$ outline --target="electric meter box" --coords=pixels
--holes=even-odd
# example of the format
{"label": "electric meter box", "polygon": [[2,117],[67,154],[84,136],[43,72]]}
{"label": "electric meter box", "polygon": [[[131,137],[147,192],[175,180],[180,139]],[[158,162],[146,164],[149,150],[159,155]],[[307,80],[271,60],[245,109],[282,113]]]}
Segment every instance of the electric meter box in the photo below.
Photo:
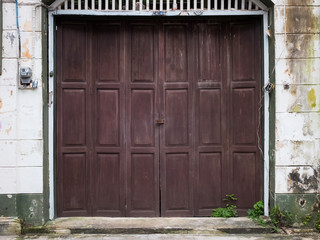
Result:
{"label": "electric meter box", "polygon": [[22,85],[30,85],[32,82],[32,69],[30,67],[26,67],[24,68],[20,68],[20,81]]}

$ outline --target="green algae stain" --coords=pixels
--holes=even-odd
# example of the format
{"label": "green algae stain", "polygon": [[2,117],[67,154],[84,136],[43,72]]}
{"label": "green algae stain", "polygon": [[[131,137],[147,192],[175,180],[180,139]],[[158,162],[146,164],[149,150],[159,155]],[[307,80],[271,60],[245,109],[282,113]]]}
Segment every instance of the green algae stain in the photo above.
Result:
{"label": "green algae stain", "polygon": [[301,106],[300,105],[296,105],[293,109],[294,112],[300,112]]}
{"label": "green algae stain", "polygon": [[310,109],[316,107],[316,97],[315,92],[313,88],[310,88],[312,89],[308,92],[307,99],[309,106]]}

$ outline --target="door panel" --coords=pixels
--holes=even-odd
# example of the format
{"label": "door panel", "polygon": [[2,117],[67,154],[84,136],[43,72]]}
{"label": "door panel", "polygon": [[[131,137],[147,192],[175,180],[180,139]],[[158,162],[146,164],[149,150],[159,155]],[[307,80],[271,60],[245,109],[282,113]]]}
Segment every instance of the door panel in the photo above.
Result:
{"label": "door panel", "polygon": [[158,111],[157,72],[158,56],[158,47],[156,25],[152,23],[148,24],[141,22],[131,22],[126,27],[127,31],[126,46],[127,58],[126,71],[127,83],[126,98],[127,109],[126,113],[127,119],[127,132],[126,136],[127,142],[127,174],[126,205],[127,203],[126,215],[135,217],[146,216],[159,216],[159,128],[155,125],[155,121]]}
{"label": "door panel", "polygon": [[165,63],[165,82],[183,82],[188,81],[187,75],[188,73],[187,68],[188,70],[188,51],[189,49],[187,45],[187,25],[166,25],[164,31],[164,35],[165,35],[164,39],[165,57],[164,55]]}
{"label": "door panel", "polygon": [[221,117],[222,119],[221,110],[221,98],[222,98],[220,89],[200,89],[199,98],[199,145],[214,145],[221,144]]}
{"label": "door panel", "polygon": [[131,142],[132,146],[149,146],[154,147],[154,141],[155,143],[154,134],[154,121],[155,111],[154,107],[155,103],[155,94],[154,89],[133,89],[131,95],[131,122],[132,129],[131,132]]}
{"label": "door panel", "polygon": [[88,72],[92,77],[93,85],[91,89],[91,98],[93,110],[91,130],[94,134],[92,146],[92,152],[90,164],[91,176],[90,185],[93,192],[90,200],[93,216],[123,216],[125,211],[125,190],[124,185],[125,181],[124,177],[125,156],[124,133],[124,112],[125,96],[123,87],[124,77],[121,71],[121,63],[124,58],[122,31],[122,25],[118,22],[109,22],[107,23],[95,23],[90,30],[90,34],[92,34],[92,63],[88,60],[88,64],[92,64],[91,66],[92,72]]}
{"label": "door panel", "polygon": [[61,193],[64,198],[63,206],[63,210],[67,212],[69,211],[75,214],[87,214],[87,194],[86,181],[88,180],[86,177],[86,162],[87,156],[83,153],[65,153],[63,156],[63,168],[62,179],[63,183],[62,183],[64,187]]}
{"label": "door panel", "polygon": [[162,18],[151,21],[127,20],[98,21],[92,20],[80,22],[57,19],[57,187],[58,216],[109,216],[113,217],[128,216],[137,217],[150,216],[210,216],[214,208],[224,206],[223,198],[228,194],[234,193],[238,199],[236,204],[242,214],[262,197],[261,155],[258,138],[262,139],[259,108],[261,83],[260,21],[257,17],[244,20],[177,20]]}
{"label": "door panel", "polygon": [[120,155],[116,153],[115,154],[109,153],[100,153],[96,155],[97,167],[96,175],[97,181],[97,185],[100,186],[96,194],[95,205],[96,211],[95,215],[103,215],[109,212],[113,212],[115,215],[120,208],[121,198],[121,194],[119,186],[121,185],[120,172]]}
{"label": "door panel", "polygon": [[90,82],[87,75],[87,67],[86,63],[88,43],[86,23],[76,23],[69,22],[62,24],[58,23],[57,42],[57,135],[57,196],[58,206],[57,211],[59,216],[85,216],[90,215],[89,202],[90,188],[88,188],[90,155],[89,150],[91,133],[90,130],[90,103],[89,90]]}
{"label": "door panel", "polygon": [[255,88],[237,88],[232,90],[232,114],[231,118],[233,119],[233,143],[237,145],[242,144],[254,145],[256,140],[256,135],[255,131],[251,131],[253,125],[254,127],[256,122],[255,113]]}
{"label": "door panel", "polygon": [[196,47],[198,51],[198,70],[197,81],[216,81],[221,82],[221,66],[222,62],[221,51],[221,23],[201,23],[197,25],[196,36],[198,40],[198,43]]}
{"label": "door panel", "polygon": [[96,146],[119,146],[120,140],[120,130],[119,126],[120,122],[120,118],[119,113],[120,115],[119,102],[120,95],[118,89],[115,90],[111,89],[97,89],[97,128],[96,133],[97,131],[97,139]]}
{"label": "door panel", "polygon": [[199,208],[199,212],[204,211],[207,209],[211,209],[215,207],[220,206],[221,200],[219,197],[221,196],[221,176],[222,172],[221,163],[221,153],[199,153],[199,173],[198,171],[199,178],[199,202],[198,204]]}
{"label": "door panel", "polygon": [[230,172],[228,178],[233,180],[230,184],[230,192],[237,194],[238,199],[237,204],[240,214],[246,214],[246,209],[261,199],[262,194],[261,153],[259,149],[260,143],[257,138],[262,139],[259,107],[261,96],[261,62],[260,29],[258,22],[241,21],[243,22],[230,22],[230,29],[231,36],[230,43],[230,58],[229,70],[232,74],[230,79],[229,98],[230,103],[229,114],[229,120],[230,132],[228,136],[230,140],[229,165]]}
{"label": "door panel", "polygon": [[161,139],[160,150],[161,205],[161,216],[193,216],[193,184],[192,180],[193,162],[193,156],[191,135],[192,129],[192,116],[193,112],[192,103],[192,77],[193,71],[187,66],[192,66],[193,62],[193,37],[191,33],[192,26],[183,22],[179,23],[165,22],[160,33],[160,50],[159,54],[160,64],[160,80],[161,116],[165,119],[165,123],[160,128],[160,135]]}
{"label": "door panel", "polygon": [[[166,214],[170,215],[174,211],[185,210],[189,210],[190,206],[189,201],[189,184],[191,184],[189,181],[189,158],[188,153],[167,153],[165,159],[165,163],[162,163],[166,166],[165,171],[165,180],[166,184],[165,189],[166,198],[164,199],[166,203]],[[184,214],[183,212],[178,214]],[[172,214],[177,214],[176,212]]]}
{"label": "door panel", "polygon": [[241,209],[251,208],[253,202],[255,203],[256,198],[254,188],[255,190],[255,174],[256,174],[255,170],[256,154],[254,153],[239,153],[235,152],[233,155],[233,168],[234,176],[233,180],[234,188],[234,192],[238,199],[237,202],[237,207]]}
{"label": "door panel", "polygon": [[60,55],[59,56],[60,60],[64,63],[68,63],[67,69],[63,68],[67,66],[61,66],[60,70],[61,78],[61,82],[86,82],[87,77],[86,75],[86,71],[87,47],[87,39],[86,32],[87,24],[77,24],[69,23],[71,24],[66,24],[61,28],[59,30],[60,36],[59,34],[61,44],[63,43],[59,50]]}
{"label": "door panel", "polygon": [[221,207],[223,195],[227,193],[227,179],[226,172],[228,160],[226,147],[227,145],[227,130],[226,121],[227,117],[226,108],[226,95],[225,90],[227,86],[226,81],[226,76],[224,75],[225,57],[225,43],[223,30],[226,26],[219,22],[201,22],[196,25],[196,54],[197,58],[196,79],[195,116],[195,156],[196,160],[195,165],[195,188],[194,192],[195,198],[195,215],[200,216],[210,216],[213,208]]}
{"label": "door panel", "polygon": [[165,146],[188,146],[189,130],[188,124],[189,120],[188,107],[188,89],[166,89],[165,92]]}
{"label": "door panel", "polygon": [[255,47],[258,43],[255,38],[256,33],[252,30],[256,28],[255,23],[247,22],[242,22],[238,23],[231,23],[232,46],[231,44],[232,50],[230,56],[232,56],[232,81],[252,81],[256,80],[254,72],[255,70],[255,62],[256,58],[255,53]]}
{"label": "door panel", "polygon": [[131,201],[131,211],[133,212],[154,210],[155,206],[154,207],[154,202],[156,201],[154,191],[155,193],[155,186],[154,182],[155,176],[155,157],[153,153],[146,153],[142,154],[138,153],[139,154],[132,154],[131,159],[131,186],[130,184],[132,200]]}
{"label": "door panel", "polygon": [[[68,88],[62,90],[62,102],[67,102],[70,104],[64,104],[62,107],[62,113],[63,117],[69,121],[63,121],[63,133],[62,131],[63,146],[85,146],[86,144],[86,102],[86,89],[72,89]],[[77,108],[73,107],[77,104]]]}
{"label": "door panel", "polygon": [[97,71],[96,76],[95,82],[120,82],[120,68],[121,64],[120,45],[120,28],[119,24],[113,23],[115,24],[97,24],[95,27],[95,35],[94,35],[96,47],[95,58],[96,58],[95,62],[98,66],[96,70]]}
{"label": "door panel", "polygon": [[154,53],[155,49],[154,38],[154,26],[150,25],[136,25],[131,27],[131,33],[132,38],[131,43],[131,49],[132,55],[131,53],[132,78],[131,78],[133,82],[153,82],[155,75],[154,69],[155,69]]}

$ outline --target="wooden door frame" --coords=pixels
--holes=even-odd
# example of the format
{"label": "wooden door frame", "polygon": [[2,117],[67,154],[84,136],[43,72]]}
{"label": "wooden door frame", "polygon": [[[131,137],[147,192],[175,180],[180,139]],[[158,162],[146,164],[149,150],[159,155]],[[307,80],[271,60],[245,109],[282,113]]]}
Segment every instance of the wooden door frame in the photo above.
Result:
{"label": "wooden door frame", "polygon": [[[55,145],[56,133],[55,125],[56,117],[56,98],[55,100],[56,92],[56,75],[55,77],[56,69],[55,63],[56,57],[56,50],[55,46],[56,42],[55,37],[55,28],[56,30],[55,16],[69,15],[76,16],[80,14],[76,12],[58,13],[55,11],[50,11],[48,14],[48,30],[49,34],[48,39],[48,68],[49,102],[48,113],[49,117],[48,132],[49,164],[49,218],[52,219],[56,218],[57,214],[55,187],[55,175],[56,153],[56,143]],[[227,12],[216,13],[211,15],[204,14],[203,16],[209,17],[228,16],[232,17],[239,16],[262,16],[262,35],[261,39],[263,48],[262,57],[262,85],[264,86],[269,83],[269,34],[268,36],[269,28],[269,12],[258,11],[256,12],[246,12],[234,11],[236,12],[229,11]],[[262,115],[263,115],[263,143],[262,143],[264,152],[263,155],[263,172],[264,176],[263,183],[263,189],[264,207],[265,215],[269,216],[269,163],[270,159],[269,152],[269,146],[270,134],[269,129],[270,119],[269,112],[270,98],[267,92],[264,96],[264,103]],[[88,16],[101,15],[106,17],[109,16],[114,16],[114,14],[106,12],[103,14],[96,14],[92,13],[87,15]],[[128,16],[125,12],[123,15]],[[119,17],[122,13],[118,13]]]}

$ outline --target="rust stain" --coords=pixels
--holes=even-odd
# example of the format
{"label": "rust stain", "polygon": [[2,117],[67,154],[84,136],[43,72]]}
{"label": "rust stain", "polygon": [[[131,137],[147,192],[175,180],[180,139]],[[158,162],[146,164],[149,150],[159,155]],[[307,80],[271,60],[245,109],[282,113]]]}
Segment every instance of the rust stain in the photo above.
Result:
{"label": "rust stain", "polygon": [[11,90],[10,93],[11,97],[13,94],[13,90]]}
{"label": "rust stain", "polygon": [[3,104],[1,98],[0,101],[0,110],[2,108]]}
{"label": "rust stain", "polygon": [[310,110],[311,109],[315,107],[316,107],[316,96],[315,92],[313,88],[310,88],[312,89],[308,92],[307,99]]}
{"label": "rust stain", "polygon": [[22,48],[26,51],[22,52],[22,56],[31,59],[29,58],[33,58],[32,57],[30,53],[30,51],[28,47],[29,39],[25,39],[27,40],[23,43]]}
{"label": "rust stain", "polygon": [[314,65],[312,68],[312,72],[315,72],[316,71]]}
{"label": "rust stain", "polygon": [[32,31],[32,25],[31,21],[26,20],[26,21],[23,28],[24,28],[25,31]]}
{"label": "rust stain", "polygon": [[12,126],[11,126],[6,130],[5,130],[7,135],[9,135],[9,134],[12,130]]}

